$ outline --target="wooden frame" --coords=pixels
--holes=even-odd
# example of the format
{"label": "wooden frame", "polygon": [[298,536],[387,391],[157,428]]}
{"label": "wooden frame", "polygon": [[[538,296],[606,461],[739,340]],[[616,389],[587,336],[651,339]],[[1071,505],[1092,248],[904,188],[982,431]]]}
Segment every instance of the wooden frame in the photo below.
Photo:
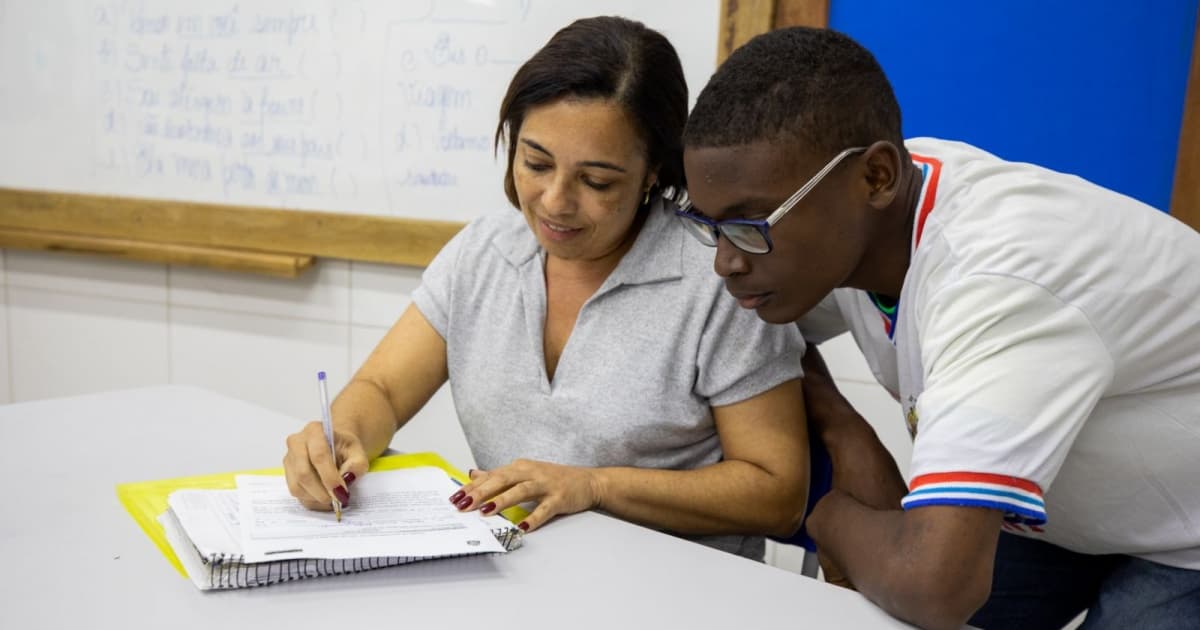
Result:
{"label": "wooden frame", "polygon": [[732,52],[755,36],[773,29],[776,6],[786,0],[721,0],[718,31],[717,65],[722,64]]}
{"label": "wooden frame", "polygon": [[723,63],[733,51],[757,35],[773,29],[794,26],[810,26],[822,28],[828,26],[829,0],[721,0],[717,65]]}
{"label": "wooden frame", "polygon": [[1170,211],[1172,215],[1200,232],[1200,15],[1198,15],[1196,31],[1193,40],[1192,57],[1180,133]]}
{"label": "wooden frame", "polygon": [[[32,191],[0,188],[0,229],[52,233],[39,240],[26,233],[18,237],[0,235],[0,245],[115,255],[142,260],[203,265],[224,269],[294,276],[308,266],[301,258],[314,256],[419,266],[424,266],[461,227],[461,223],[234,206]],[[64,234],[92,238],[79,248],[62,240]],[[136,249],[137,255],[117,253]]]}
{"label": "wooden frame", "polygon": [[806,26],[825,29],[828,25],[830,4],[830,0],[777,0],[774,19],[772,24],[773,28],[784,28],[794,26]]}
{"label": "wooden frame", "polygon": [[139,261],[212,267],[231,271],[250,272],[293,279],[313,264],[313,256],[259,252],[164,243],[151,243],[127,239],[102,237],[49,231],[0,228],[0,247],[107,256]]}

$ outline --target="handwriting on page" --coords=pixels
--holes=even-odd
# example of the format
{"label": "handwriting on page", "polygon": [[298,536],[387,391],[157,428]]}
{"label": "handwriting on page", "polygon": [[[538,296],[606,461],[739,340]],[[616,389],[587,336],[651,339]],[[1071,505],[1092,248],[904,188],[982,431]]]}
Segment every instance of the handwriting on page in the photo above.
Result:
{"label": "handwriting on page", "polygon": [[252,562],[290,557],[323,558],[384,557],[427,557],[458,553],[473,553],[486,550],[499,551],[504,548],[491,531],[491,523],[477,512],[460,513],[446,500],[457,486],[440,469],[423,467],[368,473],[355,483],[350,507],[339,524],[330,513],[309,511],[289,494],[285,479],[277,476],[237,476],[241,529],[241,543],[247,560]]}
{"label": "handwriting on page", "polygon": [[285,538],[299,536],[359,536],[375,534],[386,535],[398,533],[462,528],[457,515],[443,492],[426,490],[394,490],[366,496],[354,502],[354,509],[345,511],[342,522],[337,522],[326,514],[305,509],[294,497],[279,494],[277,485],[248,486],[247,490],[253,509],[252,535],[257,538]]}

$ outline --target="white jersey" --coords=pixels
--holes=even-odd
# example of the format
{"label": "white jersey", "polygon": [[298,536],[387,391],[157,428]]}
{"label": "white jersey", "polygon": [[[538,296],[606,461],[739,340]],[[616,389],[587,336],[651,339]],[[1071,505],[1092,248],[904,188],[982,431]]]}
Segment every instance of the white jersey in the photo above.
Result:
{"label": "white jersey", "polygon": [[1027,164],[1007,162],[965,144],[924,138],[905,143],[925,177],[911,239],[912,257],[896,309],[861,290],[839,289],[799,322],[812,342],[849,328],[879,380],[900,403],[915,441],[906,509],[932,505],[982,506],[1005,511],[1006,528],[1083,553],[1123,553],[1169,565],[1200,570],[1200,233],[1139,202],[1074,177]]}

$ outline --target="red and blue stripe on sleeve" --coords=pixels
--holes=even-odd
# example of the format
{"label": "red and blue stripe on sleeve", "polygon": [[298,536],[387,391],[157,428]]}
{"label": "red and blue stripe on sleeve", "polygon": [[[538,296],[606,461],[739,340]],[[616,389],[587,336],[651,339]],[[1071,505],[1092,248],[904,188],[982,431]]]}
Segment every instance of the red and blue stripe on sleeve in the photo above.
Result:
{"label": "red and blue stripe on sleeve", "polygon": [[992,508],[1003,511],[1007,521],[1033,526],[1043,525],[1046,521],[1045,505],[1041,489],[1037,484],[1021,478],[997,474],[964,472],[923,474],[913,479],[910,485],[910,493],[902,499],[902,506],[905,510],[932,505]]}

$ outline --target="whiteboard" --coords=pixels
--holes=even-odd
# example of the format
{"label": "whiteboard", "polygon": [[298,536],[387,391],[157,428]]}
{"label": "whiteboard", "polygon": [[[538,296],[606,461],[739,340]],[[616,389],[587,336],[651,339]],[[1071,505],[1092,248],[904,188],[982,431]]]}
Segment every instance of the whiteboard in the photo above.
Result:
{"label": "whiteboard", "polygon": [[692,102],[715,68],[719,0],[288,0],[0,0],[0,186],[7,187],[456,221],[509,208],[502,189],[504,152],[497,158],[491,148],[500,101],[516,67],[574,18],[610,13],[637,19],[667,35],[681,55]]}

